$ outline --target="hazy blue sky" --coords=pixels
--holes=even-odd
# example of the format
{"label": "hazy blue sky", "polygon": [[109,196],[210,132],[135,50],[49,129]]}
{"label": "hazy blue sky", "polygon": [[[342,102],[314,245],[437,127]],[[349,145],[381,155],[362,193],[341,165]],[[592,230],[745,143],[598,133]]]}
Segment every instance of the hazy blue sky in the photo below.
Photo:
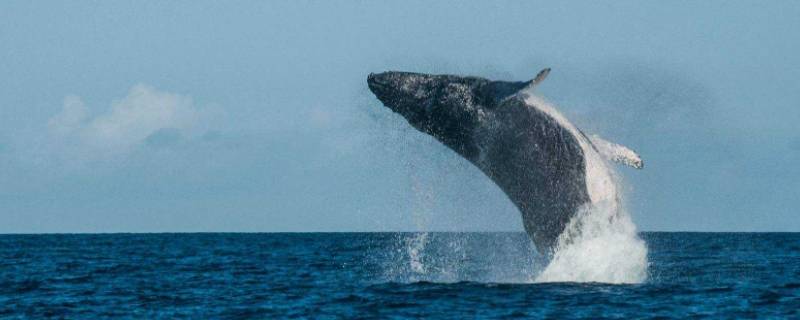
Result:
{"label": "hazy blue sky", "polygon": [[144,1],[0,1],[0,232],[232,231],[521,230],[518,214],[502,193],[477,170],[382,107],[366,88],[367,73],[388,70],[468,74],[507,80],[528,80],[545,66],[554,70],[538,90],[580,127],[637,150],[647,163],[644,171],[619,168],[626,181],[627,203],[642,230],[800,231],[800,132],[800,2],[664,2],[495,2],[262,1],[256,2]]}

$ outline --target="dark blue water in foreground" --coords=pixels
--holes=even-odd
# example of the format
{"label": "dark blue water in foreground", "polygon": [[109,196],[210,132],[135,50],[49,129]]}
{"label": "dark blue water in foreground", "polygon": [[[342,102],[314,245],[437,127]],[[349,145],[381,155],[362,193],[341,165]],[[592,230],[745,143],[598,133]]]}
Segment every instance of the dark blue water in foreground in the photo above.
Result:
{"label": "dark blue water in foreground", "polygon": [[616,285],[592,283],[525,283],[534,278],[540,261],[530,256],[530,245],[522,233],[433,233],[421,238],[418,234],[375,233],[371,234],[345,233],[337,234],[137,234],[89,235],[0,235],[0,318],[60,317],[73,318],[118,317],[141,318],[184,318],[371,317],[523,318],[528,317],[572,318],[691,317],[704,316],[746,318],[762,317],[800,318],[800,234],[650,233],[641,235],[649,246],[650,278],[643,284]]}

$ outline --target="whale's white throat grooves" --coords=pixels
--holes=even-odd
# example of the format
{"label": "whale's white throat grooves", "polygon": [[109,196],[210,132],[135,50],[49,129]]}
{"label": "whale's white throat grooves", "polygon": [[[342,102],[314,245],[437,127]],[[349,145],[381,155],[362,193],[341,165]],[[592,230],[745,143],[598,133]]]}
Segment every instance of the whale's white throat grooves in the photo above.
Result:
{"label": "whale's white throat grooves", "polygon": [[532,94],[527,94],[525,101],[528,106],[538,109],[554,119],[562,126],[568,130],[578,142],[583,152],[584,157],[586,189],[593,204],[607,203],[615,206],[618,201],[617,189],[611,172],[605,161],[597,152],[590,141],[570,122],[548,102],[541,98]]}
{"label": "whale's white throat grooves", "polygon": [[[571,133],[578,142],[584,154],[586,188],[591,202],[580,209],[566,226],[564,231],[559,237],[552,260],[536,278],[535,282],[593,282],[616,283],[640,283],[647,279],[647,248],[644,242],[639,238],[634,224],[622,206],[621,196],[617,188],[618,180],[613,170],[595,148],[591,141],[549,103],[543,99],[532,94],[527,94],[524,101],[528,106],[540,110],[554,119]],[[625,147],[621,152],[629,152]]]}

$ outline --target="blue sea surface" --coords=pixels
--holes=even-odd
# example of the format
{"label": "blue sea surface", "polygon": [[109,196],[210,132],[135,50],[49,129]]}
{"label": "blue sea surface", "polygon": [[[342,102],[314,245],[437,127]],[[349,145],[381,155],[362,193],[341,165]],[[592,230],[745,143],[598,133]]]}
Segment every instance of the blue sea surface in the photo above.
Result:
{"label": "blue sea surface", "polygon": [[702,317],[727,318],[800,318],[800,233],[641,233],[649,248],[649,279],[639,284],[567,283],[533,283],[546,260],[536,257],[525,233],[281,233],[247,234],[202,233],[193,234],[6,235],[0,235],[0,318],[363,318],[630,318],[649,317],[672,318]]}

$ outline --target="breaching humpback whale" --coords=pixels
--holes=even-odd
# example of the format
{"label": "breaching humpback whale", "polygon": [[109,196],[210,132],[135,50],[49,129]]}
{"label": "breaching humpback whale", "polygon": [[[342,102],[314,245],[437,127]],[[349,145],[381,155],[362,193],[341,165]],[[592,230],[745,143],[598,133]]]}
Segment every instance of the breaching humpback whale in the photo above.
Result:
{"label": "breaching humpback whale", "polygon": [[542,70],[533,80],[523,82],[493,81],[484,78],[449,75],[435,75],[392,71],[369,75],[367,80],[369,88],[384,105],[402,116],[416,129],[432,136],[473,164],[500,187],[521,212],[524,228],[540,253],[551,254],[558,238],[572,217],[588,204],[595,204],[617,196],[604,190],[611,181],[608,171],[598,167],[605,165],[604,158],[642,169],[642,162],[638,155],[626,147],[606,141],[596,136],[588,137],[549,104],[533,94],[533,89],[549,74],[550,68]]}

